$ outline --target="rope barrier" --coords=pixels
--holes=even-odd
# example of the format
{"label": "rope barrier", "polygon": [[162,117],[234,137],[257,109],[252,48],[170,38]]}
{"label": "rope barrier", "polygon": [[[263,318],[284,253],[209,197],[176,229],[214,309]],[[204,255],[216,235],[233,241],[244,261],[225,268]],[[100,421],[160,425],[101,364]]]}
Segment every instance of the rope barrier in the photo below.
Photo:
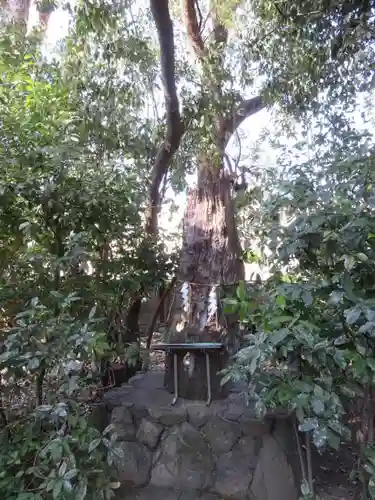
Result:
{"label": "rope barrier", "polygon": [[250,281],[240,280],[233,282],[225,283],[227,282],[209,283],[204,283],[194,282],[178,279],[176,279],[176,282],[182,284],[197,286],[207,287],[224,286],[231,286],[238,285],[243,282],[244,283],[250,283]]}

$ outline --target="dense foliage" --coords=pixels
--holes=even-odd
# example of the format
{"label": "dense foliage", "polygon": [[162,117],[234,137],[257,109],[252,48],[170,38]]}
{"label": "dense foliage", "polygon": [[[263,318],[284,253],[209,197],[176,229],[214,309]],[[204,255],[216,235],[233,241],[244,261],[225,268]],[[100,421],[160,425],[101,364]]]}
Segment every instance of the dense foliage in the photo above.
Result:
{"label": "dense foliage", "polygon": [[[129,331],[127,314],[135,294],[141,291],[145,297],[166,278],[170,263],[168,255],[146,239],[142,231],[142,209],[145,191],[136,166],[144,162],[146,141],[129,133],[130,115],[115,120],[108,95],[116,88],[116,97],[125,96],[132,101],[128,81],[121,86],[106,70],[107,83],[98,88],[98,80],[87,78],[104,63],[88,56],[79,81],[70,79],[70,71],[77,70],[77,46],[69,54],[66,65],[45,60],[39,50],[38,37],[23,38],[18,32],[7,30],[2,33],[0,61],[2,80],[0,91],[1,114],[0,179],[0,242],[1,418],[0,492],[5,499],[75,498],[110,498],[117,484],[112,463],[119,452],[115,445],[116,436],[109,427],[101,434],[90,421],[91,400],[98,391],[103,360],[119,359],[131,363],[139,356],[138,331]],[[132,143],[131,163],[125,145]]]}
{"label": "dense foliage", "polygon": [[261,74],[266,75],[268,92],[276,94],[283,105],[284,109],[300,112],[310,108],[319,113],[328,101],[337,104],[352,103],[358,93],[374,87],[373,67],[374,61],[374,23],[375,5],[373,1],[328,1],[322,0],[272,2],[268,0],[258,0],[249,7],[256,14],[256,38],[260,43],[246,45],[259,64]]}
{"label": "dense foliage", "polygon": [[[255,331],[248,336],[247,345],[236,355],[234,363],[225,377],[248,380],[249,394],[260,414],[270,409],[288,408],[295,413],[300,431],[306,433],[321,452],[328,446],[338,449],[341,442],[349,442],[352,436],[360,435],[360,449],[361,465],[357,471],[364,483],[364,498],[374,498],[375,492],[373,432],[374,408],[373,404],[374,360],[374,317],[375,312],[374,281],[374,147],[371,133],[357,132],[347,124],[337,136],[325,128],[325,142],[320,141],[324,120],[320,119],[321,126],[311,138],[311,142],[297,145],[300,150],[308,150],[309,160],[296,163],[281,153],[280,164],[284,166],[277,178],[270,176],[268,188],[262,191],[263,201],[253,217],[252,231],[259,239],[259,247],[266,251],[259,259],[270,266],[270,278],[256,286],[238,288],[237,297],[227,301],[227,308],[239,311],[244,328],[255,327]],[[306,472],[303,491],[309,498],[314,489],[311,476]],[[350,415],[359,415],[357,425]]]}

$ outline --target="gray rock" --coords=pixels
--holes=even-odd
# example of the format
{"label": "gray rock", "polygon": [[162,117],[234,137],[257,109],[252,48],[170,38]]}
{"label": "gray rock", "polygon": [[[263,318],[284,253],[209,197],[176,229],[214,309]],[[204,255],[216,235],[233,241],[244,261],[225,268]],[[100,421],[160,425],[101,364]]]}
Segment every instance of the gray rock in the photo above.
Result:
{"label": "gray rock", "polygon": [[141,421],[136,437],[139,442],[148,446],[149,448],[154,449],[157,445],[160,437],[163,431],[163,427],[159,424],[144,418]]}
{"label": "gray rock", "polygon": [[130,496],[128,495],[121,497],[121,500],[179,500],[180,492],[169,489],[163,488],[157,488],[153,486],[147,485],[149,486],[131,492]]}
{"label": "gray rock", "polygon": [[281,449],[276,440],[272,436],[268,435],[263,437],[263,446],[260,452],[258,463],[254,475],[253,481],[251,487],[251,491],[255,500],[297,500],[298,496],[298,490],[294,476],[285,454]]}
{"label": "gray rock", "polygon": [[240,424],[242,432],[246,435],[257,436],[262,436],[270,433],[271,424],[269,421],[265,422],[256,418],[251,411],[245,411],[238,420],[239,425]]}
{"label": "gray rock", "polygon": [[204,493],[200,498],[200,500],[222,500],[222,498],[215,495],[211,493]]}
{"label": "gray rock", "polygon": [[210,414],[210,410],[207,406],[205,402],[200,403],[190,403],[186,404],[186,408],[188,416],[188,420],[194,427],[199,428],[204,425],[207,421]]}
{"label": "gray rock", "polygon": [[135,438],[135,428],[131,411],[127,406],[117,406],[113,411],[111,417],[111,422],[113,425],[119,441],[134,440]]}
{"label": "gray rock", "polygon": [[208,445],[202,438],[201,434],[189,423],[185,422],[178,427],[171,429],[166,438],[161,442],[159,450],[160,454],[156,463],[153,468],[151,476],[151,484],[156,486],[179,489],[183,491],[203,489],[209,486],[212,482],[213,462]]}
{"label": "gray rock", "polygon": [[144,445],[133,442],[123,442],[118,445],[121,452],[121,458],[116,455],[115,460],[115,465],[118,471],[120,483],[130,483],[131,485],[140,486],[147,484],[149,480],[152,461],[150,452]]}
{"label": "gray rock", "polygon": [[124,405],[123,403],[129,396],[134,389],[129,385],[124,385],[118,388],[114,388],[103,394],[103,400],[107,407],[110,412],[116,407]]}
{"label": "gray rock", "polygon": [[289,464],[293,471],[296,482],[296,484],[301,484],[302,478],[300,463],[298,456],[298,453],[293,422],[290,418],[282,418],[275,421],[273,430],[272,435],[276,440],[279,446],[286,456]]}
{"label": "gray rock", "polygon": [[245,408],[241,405],[234,402],[229,404],[223,414],[223,417],[229,420],[238,421],[239,419],[243,414],[245,410]]}
{"label": "gray rock", "polygon": [[138,372],[128,380],[128,384],[133,386],[134,385],[141,383],[145,378],[145,374],[142,372]]}
{"label": "gray rock", "polygon": [[185,408],[181,406],[176,407],[172,406],[164,406],[166,407],[150,408],[149,413],[152,418],[158,421],[162,424],[168,426],[178,425],[183,422],[186,422],[187,418],[187,413]]}
{"label": "gray rock", "polygon": [[[177,500],[201,500],[201,497],[198,492],[194,491],[186,491],[182,493],[181,493]],[[175,500],[178,498],[176,497],[175,497]]]}
{"label": "gray rock", "polygon": [[148,409],[144,406],[143,406],[135,405],[137,406],[133,406],[131,410],[133,416],[133,420],[137,423],[139,423],[141,420],[149,415]]}
{"label": "gray rock", "polygon": [[[198,492],[192,491],[188,491],[190,492],[183,492],[179,498],[177,499],[180,500],[222,500],[222,498],[217,496],[217,495],[210,493],[205,493],[199,494]],[[178,498],[176,497],[173,499],[175,500]]]}
{"label": "gray rock", "polygon": [[215,480],[214,491],[226,498],[231,498],[241,500],[246,499],[249,491],[254,469],[257,463],[255,440],[251,437],[246,437],[239,440],[230,452],[224,454],[218,457],[216,464],[216,476]]}
{"label": "gray rock", "polygon": [[257,437],[249,436],[243,436],[233,448],[232,451],[235,459],[240,461],[243,460],[246,462],[246,467],[250,467],[254,471],[257,465],[262,443],[262,440]]}
{"label": "gray rock", "polygon": [[209,407],[210,413],[210,418],[214,418],[214,417],[218,416],[222,417],[226,411],[228,406],[228,402],[227,398],[222,400],[213,400]]}
{"label": "gray rock", "polygon": [[204,493],[200,495],[197,491],[187,491],[183,492],[176,490],[165,488],[159,488],[149,485],[145,487],[130,491],[123,490],[118,498],[122,500],[193,500],[222,500],[222,498],[210,493]]}
{"label": "gray rock", "polygon": [[213,453],[217,454],[226,453],[231,450],[235,443],[237,442],[241,435],[241,430],[239,425],[234,422],[224,420],[220,417],[216,417],[205,424],[202,431],[208,441]]}

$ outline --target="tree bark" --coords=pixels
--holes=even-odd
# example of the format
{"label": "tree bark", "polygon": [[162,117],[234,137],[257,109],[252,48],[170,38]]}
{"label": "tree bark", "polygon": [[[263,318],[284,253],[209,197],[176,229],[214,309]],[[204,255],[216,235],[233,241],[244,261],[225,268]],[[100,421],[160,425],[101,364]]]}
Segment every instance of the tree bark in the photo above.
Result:
{"label": "tree bark", "polygon": [[[228,360],[228,355],[235,351],[238,329],[237,318],[223,313],[221,302],[223,295],[233,290],[238,282],[244,278],[244,266],[240,257],[241,249],[234,218],[234,206],[231,194],[231,183],[224,173],[222,163],[219,167],[214,159],[201,158],[200,162],[197,187],[189,189],[187,205],[184,221],[183,239],[178,276],[175,305],[170,328],[170,342],[219,342],[225,344],[227,355],[211,353],[213,391],[212,395],[215,400],[226,396],[226,387],[221,387],[217,373],[224,368]],[[189,366],[184,366],[181,359],[179,370],[179,390],[181,397],[192,399],[205,399],[207,395],[206,377],[201,375],[205,370],[205,358],[198,354],[191,354]],[[170,391],[174,390],[171,359],[167,358],[165,384]]]}
{"label": "tree bark", "polygon": [[22,27],[22,31],[26,32],[29,16],[31,0],[9,0],[5,3],[9,14],[10,20]]}
{"label": "tree bark", "polygon": [[[148,204],[145,215],[145,234],[149,237],[151,245],[156,240],[158,233],[158,214],[160,210],[161,199],[160,186],[167,173],[173,157],[179,146],[185,130],[184,124],[181,118],[175,80],[175,65],[174,42],[173,24],[170,16],[168,0],[150,0],[150,7],[157,31],[161,53],[160,55],[161,75],[164,93],[164,98],[166,111],[167,125],[164,139],[157,151],[155,160],[151,168],[148,190]],[[136,329],[139,333],[139,317],[143,290],[134,296],[130,309],[127,322],[131,322],[133,330]]]}
{"label": "tree bark", "polygon": [[145,230],[148,235],[155,237],[158,231],[157,222],[157,217],[160,207],[160,185],[167,172],[174,155],[179,147],[185,128],[180,114],[175,79],[174,35],[172,22],[169,11],[169,4],[168,0],[151,0],[150,4],[153,17],[157,29],[161,53],[161,76],[163,84],[165,105],[167,118],[167,128],[164,141],[159,148],[152,168],[149,188],[148,207],[146,215],[146,219]]}
{"label": "tree bark", "polygon": [[54,5],[43,8],[39,8],[35,1],[36,0],[9,0],[5,3],[6,9],[9,15],[9,21],[15,23],[20,26],[23,33],[26,34],[28,26],[31,6],[35,5],[38,12],[38,20],[39,26],[42,31],[43,36],[47,28],[50,16],[54,9]]}

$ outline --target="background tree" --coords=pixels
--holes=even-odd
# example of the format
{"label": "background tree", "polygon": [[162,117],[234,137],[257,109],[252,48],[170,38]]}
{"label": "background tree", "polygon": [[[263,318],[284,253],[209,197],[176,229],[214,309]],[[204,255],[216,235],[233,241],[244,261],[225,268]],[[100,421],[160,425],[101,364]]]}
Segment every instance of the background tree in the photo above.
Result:
{"label": "background tree", "polygon": [[[125,350],[126,345],[138,339],[138,331],[130,331],[126,316],[134,295],[140,288],[150,291],[161,283],[170,267],[170,258],[163,251],[163,245],[153,245],[158,252],[157,267],[152,267],[148,259],[149,246],[141,228],[145,189],[138,176],[144,175],[150,125],[142,139],[137,123],[137,103],[142,90],[131,84],[132,73],[118,75],[119,60],[107,59],[108,52],[99,57],[100,44],[85,26],[85,42],[75,32],[74,46],[62,54],[59,61],[49,62],[42,56],[39,36],[23,36],[9,24],[0,35],[2,79],[0,91],[1,115],[0,180],[0,228],[1,234],[0,263],[1,372],[0,489],[5,498],[36,498],[40,495],[56,498],[109,497],[117,484],[112,462],[116,451],[115,438],[110,429],[97,429],[90,419],[92,400],[100,394],[100,359],[130,361],[128,356],[139,353],[139,349]],[[84,64],[79,64],[80,50],[85,50]],[[105,47],[109,40],[101,33],[100,43]],[[115,22],[108,36],[114,35]]]}
{"label": "background tree", "polygon": [[358,130],[348,113],[337,128],[331,126],[331,111],[327,119],[321,114],[305,139],[295,143],[295,151],[306,152],[305,158],[299,161],[280,148],[279,165],[285,167],[264,180],[258,208],[253,202],[252,238],[259,237],[260,247],[266,249],[261,258],[270,270],[270,277],[262,284],[239,291],[236,298],[227,300],[227,309],[238,311],[244,324],[257,325],[244,349],[239,351],[233,365],[228,371],[228,377],[248,380],[251,395],[261,415],[266,409],[288,408],[295,413],[299,430],[305,434],[308,453],[307,465],[301,462],[305,480],[302,490],[307,498],[316,498],[309,443],[310,439],[322,453],[328,446],[338,449],[341,443],[354,443],[358,460],[351,477],[361,478],[364,498],[374,498],[373,441],[373,384],[374,380],[372,319],[374,302],[371,265],[373,261],[373,173],[374,145],[371,131],[373,124],[370,119]]}

